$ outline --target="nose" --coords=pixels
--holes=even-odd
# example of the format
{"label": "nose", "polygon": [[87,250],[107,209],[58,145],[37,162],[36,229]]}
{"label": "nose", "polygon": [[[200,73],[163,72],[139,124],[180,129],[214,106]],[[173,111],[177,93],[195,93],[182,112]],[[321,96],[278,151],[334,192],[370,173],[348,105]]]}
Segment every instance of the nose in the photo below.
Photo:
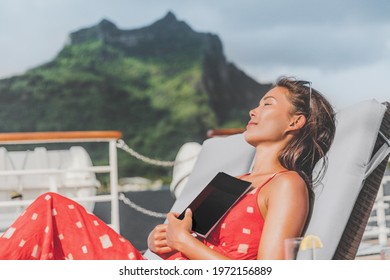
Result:
{"label": "nose", "polygon": [[254,117],[255,116],[255,112],[256,108],[254,108],[249,111],[249,115],[250,117]]}

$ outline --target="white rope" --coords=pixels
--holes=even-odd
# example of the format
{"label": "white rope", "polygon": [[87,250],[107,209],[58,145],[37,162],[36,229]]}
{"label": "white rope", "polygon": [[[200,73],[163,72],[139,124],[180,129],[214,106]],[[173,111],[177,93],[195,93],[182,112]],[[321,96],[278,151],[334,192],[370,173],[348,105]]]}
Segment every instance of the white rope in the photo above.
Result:
{"label": "white rope", "polygon": [[[120,138],[117,142],[116,146],[121,149],[128,153],[137,159],[149,164],[153,165],[166,167],[170,167],[174,166],[175,162],[173,161],[163,161],[149,158],[140,154],[132,149],[121,139]],[[119,193],[119,200],[120,200],[125,204],[131,208],[141,213],[152,217],[159,218],[164,218],[166,217],[166,213],[161,213],[149,210],[142,207],[138,205],[133,202],[122,193]]]}
{"label": "white rope", "polygon": [[149,210],[142,207],[138,205],[133,202],[122,193],[120,193],[119,196],[119,200],[123,201],[125,204],[137,211],[146,215],[157,218],[164,218],[166,217],[166,213],[161,213]]}
{"label": "white rope", "polygon": [[120,138],[117,142],[117,147],[120,148],[128,153],[137,159],[149,164],[153,165],[166,167],[170,167],[174,166],[175,162],[173,161],[163,161],[149,158],[140,154],[132,149],[121,139]]}

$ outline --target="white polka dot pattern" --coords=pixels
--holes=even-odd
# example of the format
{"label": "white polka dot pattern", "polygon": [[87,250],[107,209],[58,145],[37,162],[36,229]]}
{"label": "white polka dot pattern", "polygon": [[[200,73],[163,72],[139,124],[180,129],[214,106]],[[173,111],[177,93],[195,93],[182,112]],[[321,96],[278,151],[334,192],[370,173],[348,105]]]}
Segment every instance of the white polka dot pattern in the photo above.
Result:
{"label": "white polka dot pattern", "polygon": [[246,254],[248,251],[249,245],[247,244],[239,244],[237,251],[240,253]]}
{"label": "white polka dot pattern", "polygon": [[[76,202],[55,193],[49,193],[40,197],[26,209],[24,216],[19,217],[11,227],[0,236],[0,248],[11,248],[7,251],[0,249],[0,259],[15,259],[19,256],[29,256],[33,259],[144,259],[141,253],[122,237],[106,224],[94,215],[86,212],[85,208]],[[252,192],[244,196],[232,208],[203,242],[207,247],[220,252],[233,259],[256,259],[260,239],[264,222],[263,217],[258,209],[257,196],[260,186]],[[173,254],[170,259],[187,259],[184,255]],[[13,246],[1,246],[9,241]]]}
{"label": "white polka dot pattern", "polygon": [[26,241],[22,239],[19,244],[19,245],[17,246],[22,247],[25,245]]}
{"label": "white polka dot pattern", "polygon": [[[55,193],[49,193],[41,196],[23,212],[24,216],[20,216],[9,228],[0,235],[0,259],[65,259],[69,260],[78,259],[144,259],[141,253],[128,241],[94,215],[86,212],[85,208],[80,205],[76,202]],[[4,243],[12,244],[12,246],[4,246],[11,249],[2,250]]]}
{"label": "white polka dot pattern", "polygon": [[112,243],[109,236],[107,234],[99,237],[101,244],[104,249],[111,247],[112,247]]}
{"label": "white polka dot pattern", "polygon": [[2,236],[2,238],[6,238],[8,239],[12,237],[12,236],[16,230],[16,228],[10,227]]}
{"label": "white polka dot pattern", "polygon": [[38,257],[38,253],[39,247],[38,245],[35,245],[33,248],[31,256],[34,258],[37,258]]}

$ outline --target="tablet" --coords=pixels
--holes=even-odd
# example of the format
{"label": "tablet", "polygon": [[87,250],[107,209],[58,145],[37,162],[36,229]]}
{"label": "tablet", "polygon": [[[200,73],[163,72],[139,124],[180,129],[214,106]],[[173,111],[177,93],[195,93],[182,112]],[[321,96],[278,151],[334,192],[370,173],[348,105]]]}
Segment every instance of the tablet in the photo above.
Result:
{"label": "tablet", "polygon": [[[219,172],[191,203],[186,209],[190,208],[193,214],[192,229],[194,232],[203,237],[207,237],[210,232],[237,201],[250,189],[251,183],[234,177],[223,172]],[[184,210],[178,218],[183,220],[185,211]]]}

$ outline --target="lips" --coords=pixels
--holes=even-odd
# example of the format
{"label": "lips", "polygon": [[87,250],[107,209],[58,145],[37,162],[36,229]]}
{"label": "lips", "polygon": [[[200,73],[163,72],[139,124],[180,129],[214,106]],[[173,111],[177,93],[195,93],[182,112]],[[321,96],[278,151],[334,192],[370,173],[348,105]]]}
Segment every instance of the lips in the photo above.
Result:
{"label": "lips", "polygon": [[251,121],[249,121],[247,125],[247,127],[253,126],[257,125],[257,122]]}

